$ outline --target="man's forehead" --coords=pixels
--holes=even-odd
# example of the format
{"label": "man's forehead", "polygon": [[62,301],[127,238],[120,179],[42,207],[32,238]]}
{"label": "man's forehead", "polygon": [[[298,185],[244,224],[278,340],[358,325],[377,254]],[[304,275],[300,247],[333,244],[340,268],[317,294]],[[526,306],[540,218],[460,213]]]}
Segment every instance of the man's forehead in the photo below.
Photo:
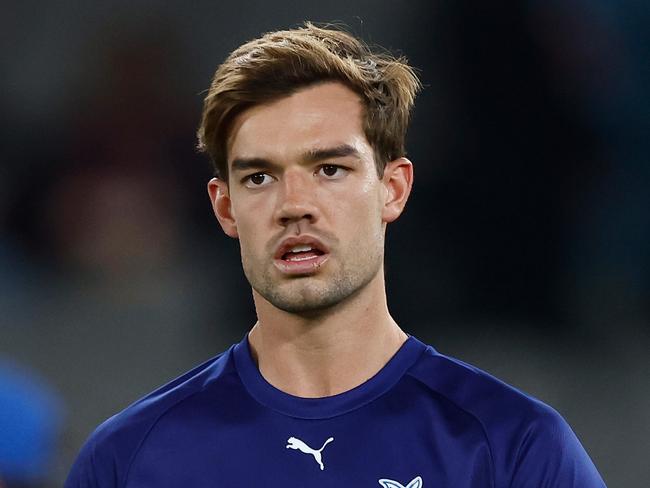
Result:
{"label": "man's forehead", "polygon": [[363,153],[368,145],[363,128],[362,118],[363,108],[359,96],[340,83],[327,83],[303,89],[288,96],[269,103],[256,106],[244,111],[235,118],[228,139],[228,159],[259,157],[269,157],[275,154],[295,157],[324,149],[346,146],[354,147],[359,153]]}

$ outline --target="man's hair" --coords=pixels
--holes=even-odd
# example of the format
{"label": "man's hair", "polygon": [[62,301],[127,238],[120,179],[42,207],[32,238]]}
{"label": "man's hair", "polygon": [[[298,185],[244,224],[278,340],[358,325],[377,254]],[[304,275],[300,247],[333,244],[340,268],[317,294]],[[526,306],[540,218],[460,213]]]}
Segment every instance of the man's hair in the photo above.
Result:
{"label": "man's hair", "polygon": [[382,176],[386,163],[405,155],[404,141],[414,99],[421,86],[417,76],[404,58],[397,58],[385,52],[374,52],[364,43],[350,34],[337,28],[321,27],[306,22],[303,27],[268,33],[239,47],[218,67],[204,102],[201,124],[198,130],[198,148],[209,155],[214,164],[216,177],[228,182],[227,143],[233,119],[248,108],[280,99],[308,86],[327,81],[340,82],[359,95],[363,104],[363,128],[366,138],[373,149],[378,176]]}

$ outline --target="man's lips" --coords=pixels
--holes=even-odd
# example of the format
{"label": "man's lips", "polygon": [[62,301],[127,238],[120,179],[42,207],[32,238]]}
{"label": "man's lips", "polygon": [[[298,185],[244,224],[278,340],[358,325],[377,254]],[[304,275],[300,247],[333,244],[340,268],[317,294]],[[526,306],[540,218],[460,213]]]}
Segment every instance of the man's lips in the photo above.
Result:
{"label": "man's lips", "polygon": [[301,235],[299,236],[293,236],[283,240],[277,248],[273,258],[277,259],[281,259],[296,246],[309,246],[311,249],[320,254],[329,254],[329,250],[318,238],[308,235]]}
{"label": "man's lips", "polygon": [[313,273],[319,269],[329,258],[330,254],[315,255],[314,255],[304,259],[294,261],[285,259],[274,259],[273,263],[280,272],[287,275],[304,275]]}
{"label": "man's lips", "polygon": [[[302,275],[312,273],[322,266],[329,258],[329,249],[318,239],[312,236],[306,235],[293,236],[282,241],[276,250],[274,257],[274,264],[278,270],[284,274],[295,275]],[[298,249],[298,252],[290,252],[294,249]],[[303,250],[306,246],[310,250]]]}

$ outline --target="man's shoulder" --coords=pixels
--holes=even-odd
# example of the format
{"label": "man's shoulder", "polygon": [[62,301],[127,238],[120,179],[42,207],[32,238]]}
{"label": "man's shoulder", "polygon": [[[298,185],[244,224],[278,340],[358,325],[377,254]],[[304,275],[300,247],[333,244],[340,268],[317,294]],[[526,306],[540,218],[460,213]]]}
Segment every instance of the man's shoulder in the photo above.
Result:
{"label": "man's shoulder", "polygon": [[[220,379],[227,375],[231,368],[231,348],[203,363],[138,400],[120,412],[100,424],[90,436],[82,448],[69,476],[66,486],[105,486],[117,486],[128,470],[129,465],[149,433],[166,414],[187,400],[218,384]],[[85,483],[78,483],[83,479]]]}
{"label": "man's shoulder", "polygon": [[560,416],[553,408],[531,395],[526,393],[481,369],[458,359],[437,352],[432,347],[428,347],[414,366],[409,370],[409,374],[420,382],[435,395],[459,409],[474,417],[483,424],[500,423],[507,422],[511,423],[526,422],[537,420],[553,422]]}
{"label": "man's shoulder", "polygon": [[564,418],[552,407],[476,367],[454,358],[439,353],[429,346],[409,371],[409,375],[424,385],[437,402],[441,402],[456,413],[456,418],[469,419],[481,430],[489,450],[497,478],[510,480],[511,486],[525,485],[524,480],[543,480],[554,486],[605,486],[581,444]]}
{"label": "man's shoulder", "polygon": [[218,381],[227,370],[230,349],[204,362],[138,400],[104,422],[96,430],[95,435],[100,438],[123,435],[132,435],[148,429],[162,416],[180,403]]}

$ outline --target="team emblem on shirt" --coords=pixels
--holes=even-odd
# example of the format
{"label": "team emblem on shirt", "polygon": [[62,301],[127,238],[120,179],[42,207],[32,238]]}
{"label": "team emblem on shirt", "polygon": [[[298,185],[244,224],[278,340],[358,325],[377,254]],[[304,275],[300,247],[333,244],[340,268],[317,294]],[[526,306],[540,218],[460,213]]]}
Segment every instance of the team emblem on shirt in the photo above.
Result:
{"label": "team emblem on shirt", "polygon": [[382,479],[378,480],[379,484],[384,488],[421,488],[423,485],[422,477],[418,476],[404,486],[400,482],[388,479]]}
{"label": "team emblem on shirt", "polygon": [[311,454],[320,467],[321,470],[324,470],[324,465],[322,459],[322,451],[328,444],[334,440],[334,437],[329,437],[324,443],[320,449],[316,450],[310,447],[303,441],[295,437],[288,437],[286,448],[291,449],[298,450],[302,452],[307,454]]}

